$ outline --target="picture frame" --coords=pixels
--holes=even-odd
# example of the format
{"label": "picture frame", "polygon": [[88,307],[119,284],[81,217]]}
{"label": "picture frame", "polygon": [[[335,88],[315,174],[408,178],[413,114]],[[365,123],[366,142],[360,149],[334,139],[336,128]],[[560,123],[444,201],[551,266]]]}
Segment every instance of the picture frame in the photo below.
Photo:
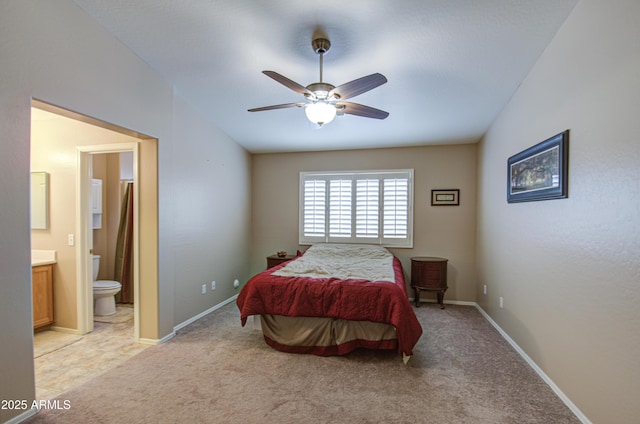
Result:
{"label": "picture frame", "polygon": [[431,189],[431,206],[459,206],[459,189]]}
{"label": "picture frame", "polygon": [[507,175],[507,199],[508,203],[526,202],[566,198],[568,197],[568,170],[569,148],[569,129],[558,134],[519,153],[508,158]]}

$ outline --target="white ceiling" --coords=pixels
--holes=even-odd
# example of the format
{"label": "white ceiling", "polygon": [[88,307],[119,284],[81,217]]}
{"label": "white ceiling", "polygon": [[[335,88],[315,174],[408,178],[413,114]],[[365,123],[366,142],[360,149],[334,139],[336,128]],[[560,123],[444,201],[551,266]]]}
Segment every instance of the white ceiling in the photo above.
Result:
{"label": "white ceiling", "polygon": [[[577,0],[329,0],[322,1],[274,0],[74,0],[78,5],[174,85],[177,93],[236,141],[252,152],[323,150],[478,142],[530,70],[576,4]],[[275,71],[305,86],[319,79],[318,57],[310,46],[316,30],[324,32],[331,41],[331,48],[324,58],[324,81],[337,85],[377,72],[387,76],[388,83],[350,100],[390,112],[385,121],[346,115],[319,129],[311,127],[301,107],[250,113],[249,108],[301,101],[303,97],[261,73],[263,69]]]}

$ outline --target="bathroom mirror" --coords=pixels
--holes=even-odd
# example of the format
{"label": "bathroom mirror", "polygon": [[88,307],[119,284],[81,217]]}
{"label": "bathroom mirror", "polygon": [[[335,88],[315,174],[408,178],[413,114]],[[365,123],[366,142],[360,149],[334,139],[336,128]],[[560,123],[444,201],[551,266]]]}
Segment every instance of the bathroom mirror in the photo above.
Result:
{"label": "bathroom mirror", "polygon": [[31,172],[31,229],[48,229],[48,182],[49,176],[47,172]]}

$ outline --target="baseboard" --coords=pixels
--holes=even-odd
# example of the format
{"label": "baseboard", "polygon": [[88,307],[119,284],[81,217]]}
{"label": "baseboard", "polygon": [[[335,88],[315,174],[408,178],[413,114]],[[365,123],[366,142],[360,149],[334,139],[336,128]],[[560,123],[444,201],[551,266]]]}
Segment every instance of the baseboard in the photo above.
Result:
{"label": "baseboard", "polygon": [[174,333],[192,323],[222,307],[236,300],[238,296],[237,294],[230,298],[218,304],[187,320],[175,326],[174,327]]}
{"label": "baseboard", "polygon": [[156,339],[140,338],[138,339],[138,343],[148,345],[156,345],[164,343],[171,339],[176,335],[175,330],[167,335],[160,339]]}
{"label": "baseboard", "polygon": [[156,345],[164,343],[170,340],[175,336],[177,331],[196,321],[214,311],[236,300],[238,295],[234,295],[234,296],[220,303],[189,319],[175,326],[172,332],[160,339],[139,338],[138,343],[142,344],[151,345]]}
{"label": "baseboard", "polygon": [[[160,339],[139,338],[136,342],[141,344],[150,345],[156,345],[164,343],[169,340],[175,336],[175,331],[171,333]],[[63,327],[52,326],[49,330],[65,333],[77,335],[82,335],[86,334],[79,331],[80,330]]]}
{"label": "baseboard", "polygon": [[476,308],[499,333],[533,369],[554,392],[576,416],[583,424],[591,424],[591,422],[569,398],[562,391],[551,379],[517,344],[482,308],[479,304],[475,303],[474,304]]}
{"label": "baseboard", "polygon": [[[444,304],[460,305],[467,306],[475,306],[476,304],[475,302],[465,301],[460,301],[453,300],[449,301],[443,301]],[[433,303],[435,303],[438,301],[434,300],[433,299]]]}
{"label": "baseboard", "polygon": [[[476,302],[467,301],[449,300],[444,300],[443,303],[446,304],[458,305],[469,306],[476,306]],[[420,302],[423,303],[437,303],[437,299],[421,299]],[[415,300],[415,298],[409,297],[410,302],[413,304]]]}
{"label": "baseboard", "polygon": [[55,326],[51,326],[49,329],[53,331],[77,335],[82,335],[86,333],[81,333],[78,329],[74,329],[63,327]]}
{"label": "baseboard", "polygon": [[34,416],[39,412],[39,408],[35,408],[27,410],[26,410],[20,414],[4,422],[4,424],[18,424],[23,422]]}

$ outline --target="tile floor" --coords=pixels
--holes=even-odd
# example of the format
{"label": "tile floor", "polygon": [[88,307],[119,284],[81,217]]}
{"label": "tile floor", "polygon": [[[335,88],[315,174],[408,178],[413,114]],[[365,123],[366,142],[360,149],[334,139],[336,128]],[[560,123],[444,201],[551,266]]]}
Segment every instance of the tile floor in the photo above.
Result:
{"label": "tile floor", "polygon": [[134,343],[133,307],[128,305],[118,305],[116,314],[109,317],[94,317],[94,331],[84,335],[76,335],[53,331],[43,331],[34,335],[34,353],[36,384],[36,400],[51,399],[120,364],[132,356],[145,349],[147,345]]}

